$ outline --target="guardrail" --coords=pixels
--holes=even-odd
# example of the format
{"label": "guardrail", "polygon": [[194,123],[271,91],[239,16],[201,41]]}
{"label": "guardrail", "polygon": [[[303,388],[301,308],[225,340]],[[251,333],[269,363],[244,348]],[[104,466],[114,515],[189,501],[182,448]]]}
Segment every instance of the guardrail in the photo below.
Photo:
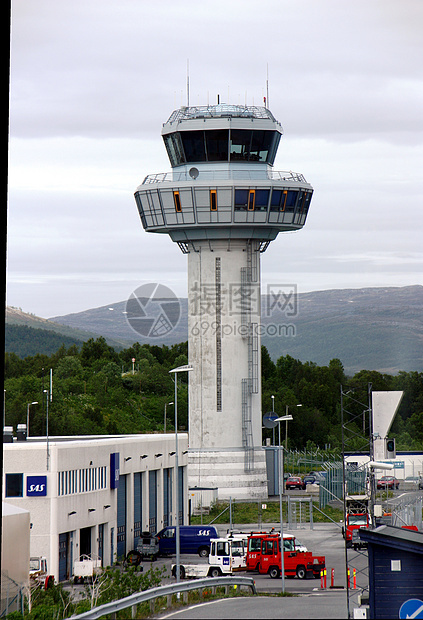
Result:
{"label": "guardrail", "polygon": [[[248,168],[244,169],[215,170],[211,169],[205,170],[201,169],[200,175],[196,177],[205,182],[214,181],[214,182],[223,181],[251,181],[270,180],[283,182],[284,181],[306,183],[305,177],[300,173],[289,171],[275,171],[266,169],[258,170]],[[187,169],[181,172],[175,171],[163,173],[149,174],[143,181],[142,185],[169,182],[180,182],[187,181],[192,183],[192,180]]]}
{"label": "guardrail", "polygon": [[219,586],[240,586],[249,587],[254,595],[257,594],[254,578],[249,577],[224,576],[214,578],[210,577],[202,579],[181,582],[149,589],[142,592],[136,593],[120,600],[105,604],[78,615],[71,616],[72,620],[81,620],[85,619],[94,620],[109,614],[115,615],[117,612],[132,607],[132,617],[135,618],[136,610],[136,606],[141,603],[165,596],[170,597],[174,594],[186,592],[210,587],[215,588]]}

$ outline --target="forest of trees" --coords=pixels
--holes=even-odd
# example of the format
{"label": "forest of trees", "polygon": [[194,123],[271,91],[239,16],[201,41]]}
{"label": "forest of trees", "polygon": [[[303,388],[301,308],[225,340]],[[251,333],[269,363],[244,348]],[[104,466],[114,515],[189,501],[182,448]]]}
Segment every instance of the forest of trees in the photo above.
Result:
{"label": "forest of trees", "polygon": [[[49,405],[49,435],[117,434],[163,432],[165,404],[173,400],[174,386],[169,370],[188,362],[187,342],[168,347],[136,344],[117,353],[103,338],[88,340],[79,347],[74,345],[67,348],[63,345],[51,356],[39,354],[22,359],[13,353],[5,353],[5,413],[6,425],[15,427],[20,423],[26,423],[28,404],[30,415],[30,436],[46,435],[46,390],[50,390],[50,369],[53,369],[53,397]],[[334,449],[341,449],[341,387],[354,391],[354,398],[360,403],[367,403],[368,383],[374,391],[403,390],[404,395],[390,434],[396,438],[397,450],[423,450],[423,372],[401,372],[394,376],[364,369],[351,377],[346,377],[341,360],[333,358],[327,366],[318,366],[311,362],[301,362],[286,354],[273,363],[266,348],[262,346],[262,413],[271,411],[273,402],[276,413],[284,416],[287,405],[294,418],[289,427],[289,447],[298,449],[329,445]],[[178,421],[180,430],[188,430],[187,373],[181,373],[178,401]],[[167,430],[173,429],[173,406],[167,406]],[[132,357],[136,359],[133,373]],[[362,430],[357,422],[357,434]],[[270,436],[271,431],[265,431],[264,436]],[[357,449],[361,443],[357,438]]]}

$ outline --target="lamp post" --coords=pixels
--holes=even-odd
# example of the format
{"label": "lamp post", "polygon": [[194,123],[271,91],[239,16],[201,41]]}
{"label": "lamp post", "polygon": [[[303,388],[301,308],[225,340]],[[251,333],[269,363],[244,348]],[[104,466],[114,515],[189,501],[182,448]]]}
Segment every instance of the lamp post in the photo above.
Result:
{"label": "lamp post", "polygon": [[46,447],[47,451],[46,460],[46,466],[47,472],[49,469],[49,430],[48,426],[49,420],[48,416],[49,400],[49,390],[45,389],[43,391],[46,395]]}
{"label": "lamp post", "polygon": [[164,433],[166,433],[166,423],[167,415],[166,413],[167,405],[172,405],[174,404],[173,400],[172,402],[166,403],[165,402],[164,413]]}
{"label": "lamp post", "polygon": [[178,584],[180,580],[180,534],[179,511],[179,469],[178,446],[177,408],[177,377],[179,372],[188,372],[193,370],[193,367],[189,365],[183,365],[168,371],[174,374],[174,385],[175,391],[174,404],[175,426],[175,448],[176,452],[175,454],[176,486],[176,556],[176,580]]}
{"label": "lamp post", "polygon": [[[287,420],[286,421],[286,425],[285,444],[285,450],[287,450],[288,446],[288,421],[293,419],[292,416],[288,415],[289,408],[287,404],[286,406],[286,414],[283,419]],[[299,407],[302,407],[302,404],[298,404],[295,406]]]}
{"label": "lamp post", "polygon": [[27,439],[29,436],[29,410],[30,406],[38,404],[38,401],[33,401],[32,403],[28,403],[27,408]]}
{"label": "lamp post", "polygon": [[284,552],[283,529],[282,501],[283,489],[283,473],[281,453],[281,431],[280,429],[281,425],[281,421],[286,421],[286,425],[288,421],[294,418],[290,415],[286,415],[276,419],[275,422],[278,422],[279,444],[279,490],[280,512],[280,525],[281,547],[281,569],[282,591],[284,594],[285,590],[284,560]]}

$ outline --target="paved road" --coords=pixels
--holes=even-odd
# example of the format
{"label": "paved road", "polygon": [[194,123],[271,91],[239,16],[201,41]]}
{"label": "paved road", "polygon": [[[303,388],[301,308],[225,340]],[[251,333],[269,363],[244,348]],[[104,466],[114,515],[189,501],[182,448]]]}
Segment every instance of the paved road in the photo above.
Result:
{"label": "paved road", "polygon": [[294,618],[298,619],[325,618],[329,619],[336,618],[347,619],[346,597],[345,593],[331,592],[323,594],[319,594],[297,597],[268,597],[264,596],[243,598],[235,598],[213,601],[161,615],[161,619],[169,618],[198,619],[221,619],[230,618],[255,619],[285,619]]}
{"label": "paved road", "polygon": [[[164,612],[161,618],[224,618],[233,617],[258,619],[263,618],[347,618],[346,575],[344,551],[344,543],[340,528],[335,524],[317,523],[312,531],[308,528],[286,531],[295,536],[316,555],[325,555],[327,569],[327,589],[322,591],[319,579],[301,580],[297,578],[284,580],[286,593],[296,594],[296,597],[266,597],[265,593],[274,594],[281,592],[282,581],[278,579],[274,580],[268,576],[255,573],[247,573],[254,576],[256,587],[261,596],[255,597],[228,599],[210,602],[170,613]],[[169,576],[171,564],[176,560],[172,557],[152,563],[143,562],[144,570],[148,570],[150,566],[165,566]],[[181,559],[182,563],[207,563],[207,561],[194,555],[183,555]],[[246,532],[258,529],[256,524],[239,526],[239,529]],[[335,570],[335,589],[330,589],[330,568]],[[227,526],[218,526],[219,534],[226,535]],[[277,524],[266,524],[266,530],[273,526],[277,528]]]}
{"label": "paved road", "polygon": [[[319,523],[314,525],[314,529],[283,530],[285,532],[293,535],[311,551],[316,555],[324,555],[326,559],[327,575],[327,587],[331,586],[330,581],[331,569],[334,568],[334,584],[337,588],[346,587],[346,574],[344,550],[344,543],[340,527],[330,523]],[[285,579],[285,588],[288,593],[313,594],[320,591],[320,579],[312,579],[302,580],[295,579]],[[281,592],[282,582],[278,579],[272,579],[267,575],[261,575],[257,573],[247,573],[255,578],[257,591],[275,593]],[[171,579],[170,574],[170,567],[175,561],[175,556],[153,562],[143,561],[144,572],[153,566],[165,566],[167,579]],[[207,564],[207,559],[202,559],[195,555],[181,555],[181,563],[202,563]],[[247,532],[258,529],[256,524],[239,526],[239,530]],[[226,535],[227,526],[217,526],[220,535]],[[266,531],[272,527],[278,528],[278,524],[266,524]]]}
{"label": "paved road", "polygon": [[[313,531],[307,527],[283,531],[293,535],[311,551],[316,555],[324,555],[326,559],[327,575],[327,590],[321,589],[320,579],[285,579],[285,592],[298,595],[294,597],[267,597],[262,595],[280,593],[282,588],[282,579],[272,579],[267,575],[260,575],[256,573],[246,573],[255,579],[256,587],[261,596],[244,598],[226,599],[219,602],[214,601],[177,612],[173,612],[164,616],[171,618],[225,618],[229,617],[252,618],[347,618],[346,573],[344,543],[340,525],[332,523],[315,523]],[[175,563],[175,557],[161,558],[154,562],[143,561],[144,572],[151,568],[165,566],[166,574],[163,583],[173,582],[170,572],[171,565]],[[207,563],[207,559],[200,558],[196,555],[181,555],[181,563]],[[238,526],[238,529],[247,532],[258,529],[256,524]],[[335,589],[330,589],[331,568],[334,569]],[[228,525],[217,526],[220,535],[226,535]],[[272,527],[279,528],[278,524],[265,524],[266,531]],[[84,586],[75,586],[70,588],[75,592]],[[357,585],[360,580],[360,573],[357,574]],[[364,557],[360,563],[364,568]]]}

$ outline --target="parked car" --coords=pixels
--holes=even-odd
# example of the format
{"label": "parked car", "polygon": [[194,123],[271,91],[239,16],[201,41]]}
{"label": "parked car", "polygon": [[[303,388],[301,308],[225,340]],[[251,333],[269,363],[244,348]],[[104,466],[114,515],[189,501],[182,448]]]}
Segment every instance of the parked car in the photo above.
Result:
{"label": "parked car", "polygon": [[314,476],[316,479],[317,483],[320,483],[324,481],[326,477],[327,472],[325,471],[310,471],[308,475]]}
{"label": "parked car", "polygon": [[378,480],[377,483],[377,489],[384,489],[382,490],[389,489],[393,490],[399,488],[399,482],[395,477],[391,476],[384,476]]}
{"label": "parked car", "polygon": [[305,485],[312,484],[318,484],[320,483],[319,479],[316,476],[312,475],[307,475],[303,477],[303,482]]}
{"label": "parked car", "polygon": [[287,490],[292,489],[297,489],[304,490],[306,489],[306,485],[303,481],[301,477],[295,477],[293,476],[288,478],[285,485]]}

